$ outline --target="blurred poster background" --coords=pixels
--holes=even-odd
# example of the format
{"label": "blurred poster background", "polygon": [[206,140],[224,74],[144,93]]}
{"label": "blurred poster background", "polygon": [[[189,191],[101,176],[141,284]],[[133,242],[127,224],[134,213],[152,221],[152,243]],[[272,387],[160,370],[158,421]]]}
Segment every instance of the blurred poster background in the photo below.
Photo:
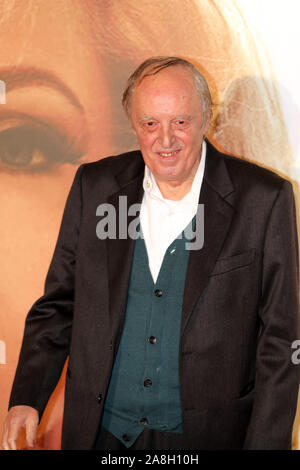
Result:
{"label": "blurred poster background", "polygon": [[[54,247],[66,198],[78,164],[136,148],[135,140],[121,107],[121,95],[129,75],[142,60],[154,55],[178,55],[189,59],[201,68],[209,81],[215,105],[214,120],[208,136],[219,148],[258,163],[283,175],[293,183],[299,220],[300,150],[299,116],[300,110],[300,60],[298,49],[300,34],[297,22],[300,12],[300,3],[296,0],[176,0],[0,0],[0,240],[0,426],[6,414],[10,390],[18,358],[26,315],[33,302],[42,295],[45,278]],[[42,419],[36,449],[59,449],[60,443],[64,372]],[[300,449],[299,410],[293,433],[293,448]]]}

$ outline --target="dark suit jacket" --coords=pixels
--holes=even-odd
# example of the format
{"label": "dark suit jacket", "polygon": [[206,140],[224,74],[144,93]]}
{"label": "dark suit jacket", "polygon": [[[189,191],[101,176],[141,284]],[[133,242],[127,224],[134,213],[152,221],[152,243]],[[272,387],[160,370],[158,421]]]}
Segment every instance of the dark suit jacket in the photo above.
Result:
{"label": "dark suit jacket", "polygon": [[[289,449],[298,393],[298,367],[291,362],[292,342],[298,338],[298,250],[293,193],[290,183],[271,172],[242,160],[222,154],[208,143],[206,167],[199,202],[204,204],[204,247],[190,253],[182,311],[179,364],[183,428],[186,449]],[[96,237],[97,207],[104,202],[115,205],[118,215],[118,196],[127,195],[129,205],[142,201],[144,165],[141,152],[136,151],[80,166],[68,198],[56,247],[45,284],[45,295],[34,304],[27,318],[24,339],[9,405],[26,404],[37,408],[41,414],[58,380],[66,358],[70,355],[67,374],[62,449],[92,449],[98,429],[113,363],[122,330],[134,243],[131,238],[100,240]]]}

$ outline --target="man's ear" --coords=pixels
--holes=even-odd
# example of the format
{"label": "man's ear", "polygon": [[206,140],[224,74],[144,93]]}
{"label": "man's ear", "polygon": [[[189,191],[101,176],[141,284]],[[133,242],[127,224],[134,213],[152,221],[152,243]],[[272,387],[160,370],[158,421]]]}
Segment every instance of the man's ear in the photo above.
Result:
{"label": "man's ear", "polygon": [[209,129],[212,122],[212,112],[209,112],[206,117],[205,124],[204,122],[203,129],[203,134],[206,135],[206,134]]}
{"label": "man's ear", "polygon": [[137,133],[133,123],[132,119],[130,119],[131,129],[131,130],[134,134],[137,138]]}

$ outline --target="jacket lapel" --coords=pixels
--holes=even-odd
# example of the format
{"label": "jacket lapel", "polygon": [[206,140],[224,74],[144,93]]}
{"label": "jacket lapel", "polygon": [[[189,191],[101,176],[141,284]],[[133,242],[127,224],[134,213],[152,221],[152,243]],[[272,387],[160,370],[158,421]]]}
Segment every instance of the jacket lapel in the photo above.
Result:
{"label": "jacket lapel", "polygon": [[128,216],[128,208],[135,204],[141,204],[143,195],[144,164],[142,158],[135,172],[134,176],[128,171],[123,173],[116,177],[116,179],[119,189],[108,198],[108,203],[114,205],[116,212],[116,239],[107,238],[108,268],[109,294],[110,315],[117,338],[120,338],[122,329],[127,300],[127,296],[133,255],[134,243],[134,239],[128,236],[127,226],[139,216],[139,211],[138,213]]}
{"label": "jacket lapel", "polygon": [[202,248],[197,250],[191,250],[188,264],[184,295],[182,311],[181,335],[182,335],[197,302],[208,282],[211,273],[227,236],[235,210],[226,200],[226,196],[233,192],[234,188],[229,176],[224,159],[212,145],[207,142],[207,151],[205,171],[200,194],[199,203],[204,205],[204,243]]}

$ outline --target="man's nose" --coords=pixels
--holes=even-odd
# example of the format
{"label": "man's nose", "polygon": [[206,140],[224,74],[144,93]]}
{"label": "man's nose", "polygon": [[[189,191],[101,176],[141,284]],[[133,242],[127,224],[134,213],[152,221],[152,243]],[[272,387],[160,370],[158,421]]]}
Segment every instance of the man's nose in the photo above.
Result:
{"label": "man's nose", "polygon": [[175,138],[173,130],[171,126],[162,126],[160,130],[159,138],[159,142],[162,147],[167,148],[171,148],[174,142]]}

